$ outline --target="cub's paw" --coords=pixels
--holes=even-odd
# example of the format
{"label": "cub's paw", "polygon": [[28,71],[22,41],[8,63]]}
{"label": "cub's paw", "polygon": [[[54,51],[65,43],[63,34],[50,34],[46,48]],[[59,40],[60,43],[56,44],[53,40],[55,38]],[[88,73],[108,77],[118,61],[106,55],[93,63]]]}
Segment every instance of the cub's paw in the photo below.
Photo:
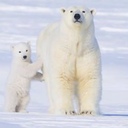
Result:
{"label": "cub's paw", "polygon": [[28,111],[24,110],[20,110],[19,113],[28,113]]}
{"label": "cub's paw", "polygon": [[44,81],[44,77],[42,73],[38,72],[37,73],[35,77],[35,79],[39,80],[40,82]]}
{"label": "cub's paw", "polygon": [[40,82],[44,81],[44,76],[42,75],[40,79]]}

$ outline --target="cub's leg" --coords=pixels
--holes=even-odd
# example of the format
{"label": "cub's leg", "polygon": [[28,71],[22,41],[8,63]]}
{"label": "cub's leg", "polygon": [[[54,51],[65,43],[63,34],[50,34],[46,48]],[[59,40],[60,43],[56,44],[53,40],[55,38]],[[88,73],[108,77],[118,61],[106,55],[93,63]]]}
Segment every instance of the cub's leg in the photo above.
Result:
{"label": "cub's leg", "polygon": [[41,69],[42,65],[42,60],[40,57],[38,60],[34,62],[27,65],[26,67],[22,68],[22,70],[20,70],[20,74],[25,77],[29,78],[33,78],[36,74],[39,69]]}
{"label": "cub's leg", "polygon": [[8,112],[16,112],[16,107],[18,103],[18,99],[19,100],[17,95],[15,91],[9,90],[7,93],[5,100],[5,111]]}
{"label": "cub's leg", "polygon": [[30,96],[28,95],[22,98],[21,99],[19,105],[18,103],[17,111],[23,113],[27,113],[26,109],[30,100]]}

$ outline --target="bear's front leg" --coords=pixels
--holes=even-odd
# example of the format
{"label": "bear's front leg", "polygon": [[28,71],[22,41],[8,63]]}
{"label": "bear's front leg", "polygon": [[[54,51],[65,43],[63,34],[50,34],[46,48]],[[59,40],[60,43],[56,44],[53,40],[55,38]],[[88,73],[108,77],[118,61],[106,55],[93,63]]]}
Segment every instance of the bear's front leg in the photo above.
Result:
{"label": "bear's front leg", "polygon": [[52,88],[50,89],[52,89],[53,103],[54,106],[51,107],[54,108],[53,111],[54,114],[61,115],[68,115],[75,114],[75,112],[73,106],[73,86],[72,81],[69,80],[66,76],[64,77],[61,76],[57,78],[53,78],[52,84]]}
{"label": "bear's front leg", "polygon": [[99,79],[98,78],[94,79],[96,78],[92,78],[87,81],[85,80],[79,82],[78,92],[79,96],[80,110],[80,114],[87,115],[95,115],[99,114],[99,104],[101,92],[100,86],[99,85],[101,84]]}
{"label": "bear's front leg", "polygon": [[101,96],[101,78],[101,67],[100,56],[98,52],[92,52],[78,59],[77,65],[77,69],[78,83],[79,83],[78,88],[78,94],[80,109],[80,114],[91,115],[95,115],[99,113],[99,104]]}

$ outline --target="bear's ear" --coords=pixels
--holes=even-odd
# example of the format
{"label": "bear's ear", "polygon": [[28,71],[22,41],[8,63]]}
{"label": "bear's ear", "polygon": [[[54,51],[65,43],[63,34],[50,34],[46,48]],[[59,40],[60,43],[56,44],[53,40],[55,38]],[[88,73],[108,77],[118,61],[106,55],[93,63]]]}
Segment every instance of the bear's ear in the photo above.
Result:
{"label": "bear's ear", "polygon": [[95,9],[91,9],[90,11],[92,15],[96,15],[96,10]]}
{"label": "bear's ear", "polygon": [[66,11],[66,9],[64,8],[59,9],[61,10],[61,13],[65,13]]}

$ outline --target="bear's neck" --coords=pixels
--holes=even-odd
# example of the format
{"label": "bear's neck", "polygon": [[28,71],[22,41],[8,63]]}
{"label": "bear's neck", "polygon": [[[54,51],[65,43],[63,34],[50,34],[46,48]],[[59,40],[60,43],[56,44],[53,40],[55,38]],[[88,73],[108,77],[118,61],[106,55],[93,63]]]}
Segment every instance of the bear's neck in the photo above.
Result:
{"label": "bear's neck", "polygon": [[94,27],[94,23],[93,23],[89,26],[86,28],[82,25],[73,27],[66,26],[68,25],[63,22],[61,22],[60,25],[60,33],[64,33],[62,34],[68,37],[75,36],[76,36],[76,37],[84,34],[84,39],[86,37],[90,37],[90,35],[92,39],[92,35],[93,37],[95,32]]}

